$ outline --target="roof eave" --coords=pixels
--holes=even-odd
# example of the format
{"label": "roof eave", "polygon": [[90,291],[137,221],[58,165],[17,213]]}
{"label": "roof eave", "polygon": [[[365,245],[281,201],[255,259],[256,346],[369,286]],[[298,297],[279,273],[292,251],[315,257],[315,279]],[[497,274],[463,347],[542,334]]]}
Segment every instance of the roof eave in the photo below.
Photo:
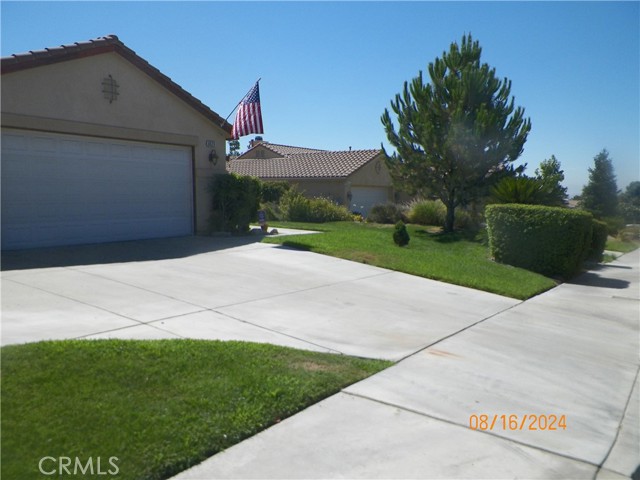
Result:
{"label": "roof eave", "polygon": [[206,118],[228,134],[227,139],[231,138],[232,125],[225,120],[199,100],[146,61],[123,43],[114,35],[86,42],[54,48],[48,48],[42,51],[14,55],[1,58],[1,71],[2,75],[33,68],[109,53],[117,53],[193,108]]}

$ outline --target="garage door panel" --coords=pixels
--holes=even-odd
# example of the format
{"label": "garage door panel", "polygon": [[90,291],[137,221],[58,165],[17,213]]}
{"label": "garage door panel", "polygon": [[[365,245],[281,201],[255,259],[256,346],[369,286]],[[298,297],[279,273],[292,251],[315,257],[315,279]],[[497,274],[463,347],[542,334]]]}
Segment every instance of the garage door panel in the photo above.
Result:
{"label": "garage door panel", "polygon": [[352,209],[358,211],[366,216],[374,205],[379,204],[383,204],[388,201],[387,188],[385,187],[354,186],[351,190],[352,192]]}
{"label": "garage door panel", "polygon": [[116,140],[94,139],[64,135],[7,131],[2,134],[2,249],[87,243],[185,235],[193,233],[193,203],[191,153],[188,147],[158,145]]}
{"label": "garage door panel", "polygon": [[50,137],[40,136],[33,136],[31,143],[31,148],[33,152],[40,153],[45,153],[47,154],[56,153],[56,140]]}

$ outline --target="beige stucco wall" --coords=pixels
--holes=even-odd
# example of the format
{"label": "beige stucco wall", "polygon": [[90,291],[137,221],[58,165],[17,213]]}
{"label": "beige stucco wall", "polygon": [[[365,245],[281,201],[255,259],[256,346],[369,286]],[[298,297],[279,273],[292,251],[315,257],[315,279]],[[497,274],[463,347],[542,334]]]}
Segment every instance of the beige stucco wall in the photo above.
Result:
{"label": "beige stucco wall", "polygon": [[[2,75],[2,126],[66,133],[190,146],[194,155],[196,227],[198,232],[206,232],[209,226],[210,208],[208,184],[213,173],[225,173],[225,144],[227,133],[117,53],[108,53],[34,68]],[[110,102],[104,98],[102,82],[110,74],[119,86],[117,100]],[[205,144],[214,140],[218,161],[215,167],[208,159],[211,148]]]}
{"label": "beige stucco wall", "polygon": [[384,160],[384,155],[381,153],[348,177],[353,186],[368,186],[391,187],[392,183],[392,180]]}
{"label": "beige stucco wall", "polygon": [[294,184],[308,198],[319,197],[327,197],[340,204],[345,204],[346,194],[346,179],[321,179],[314,179],[306,180],[296,179],[294,180],[290,180],[290,183]]}

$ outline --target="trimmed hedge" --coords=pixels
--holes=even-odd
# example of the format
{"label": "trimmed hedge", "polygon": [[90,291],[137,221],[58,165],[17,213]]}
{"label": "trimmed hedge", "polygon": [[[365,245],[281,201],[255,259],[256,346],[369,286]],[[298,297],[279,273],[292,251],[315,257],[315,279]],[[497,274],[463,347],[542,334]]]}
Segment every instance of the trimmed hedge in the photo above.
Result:
{"label": "trimmed hedge", "polygon": [[601,262],[603,259],[603,255],[608,236],[608,223],[599,220],[593,219],[592,229],[592,237],[589,250],[588,259],[597,262]]}
{"label": "trimmed hedge", "polygon": [[583,262],[590,252],[592,236],[592,217],[589,213],[565,208],[515,204],[495,204],[487,206],[486,211],[487,228],[491,254],[496,261],[527,269],[548,276],[558,276],[569,278],[579,272]]}

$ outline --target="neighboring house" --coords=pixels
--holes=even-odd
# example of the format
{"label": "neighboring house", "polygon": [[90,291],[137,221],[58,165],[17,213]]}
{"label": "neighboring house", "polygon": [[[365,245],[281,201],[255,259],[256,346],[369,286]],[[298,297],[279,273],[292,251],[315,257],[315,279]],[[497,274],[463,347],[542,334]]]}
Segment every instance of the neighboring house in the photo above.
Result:
{"label": "neighboring house", "polygon": [[225,141],[230,138],[231,126],[217,114],[127,47],[114,34],[85,42],[14,55],[2,59],[2,105],[1,206],[2,249],[11,249],[188,235],[209,230],[210,213],[209,180],[213,174],[225,172]]}
{"label": "neighboring house", "polygon": [[234,160],[228,162],[227,168],[230,172],[257,177],[265,181],[288,181],[309,197],[323,196],[329,198],[351,210],[367,214],[373,205],[393,201],[392,180],[385,164],[383,151],[379,150],[330,151],[274,144],[258,140],[253,142],[249,150]]}

